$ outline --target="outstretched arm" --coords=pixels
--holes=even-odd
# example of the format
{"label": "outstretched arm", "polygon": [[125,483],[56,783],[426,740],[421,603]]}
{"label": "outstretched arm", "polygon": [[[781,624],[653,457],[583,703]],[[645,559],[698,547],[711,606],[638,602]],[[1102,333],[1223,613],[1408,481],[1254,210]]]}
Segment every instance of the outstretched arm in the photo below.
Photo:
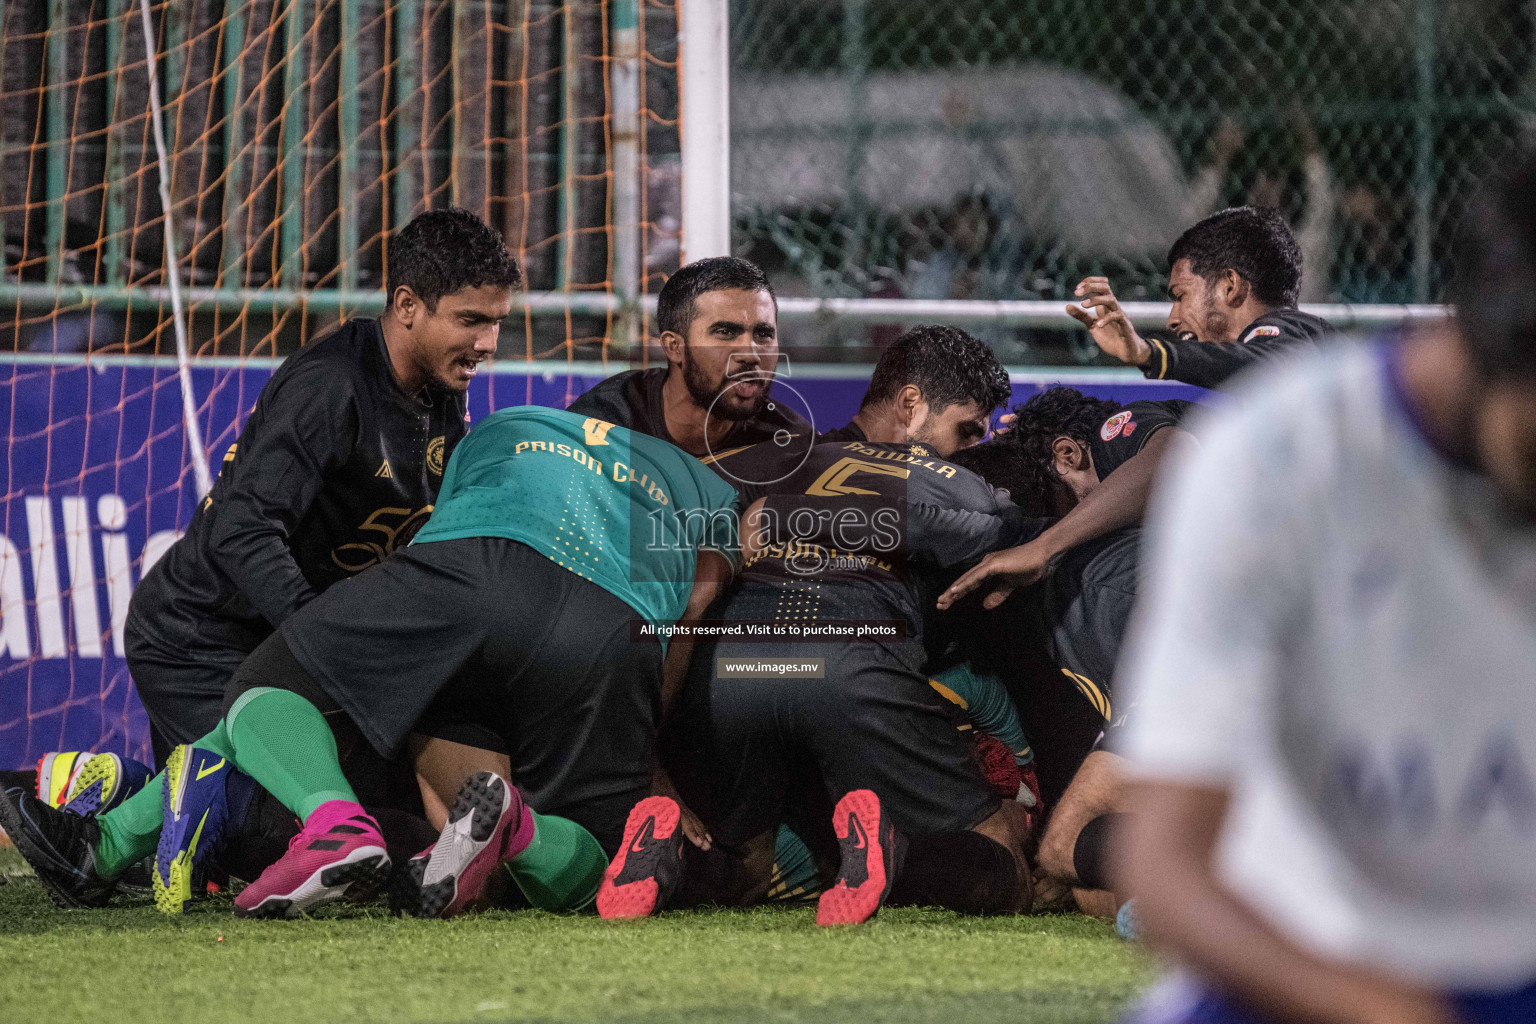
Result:
{"label": "outstretched arm", "polygon": [[1119,873],[1137,900],[1139,929],[1150,943],[1168,950],[1199,973],[1276,1019],[1334,1024],[1457,1024],[1455,1014],[1438,996],[1382,975],[1315,957],[1281,935],[1223,887],[1214,871],[1214,847],[1227,811],[1228,791],[1219,787],[1158,782],[1139,784],[1133,792],[1127,843],[1119,853]]}
{"label": "outstretched arm", "polygon": [[1158,469],[1175,439],[1188,433],[1169,426],[1154,433],[1137,454],[1112,471],[1095,489],[1066,515],[1034,539],[1020,546],[987,555],[982,561],[957,579],[940,597],[936,605],[943,611],[985,582],[992,589],[982,604],[987,610],[998,606],[1018,587],[1029,585],[1047,576],[1067,551],[1078,545],[1141,521]]}
{"label": "outstretched arm", "polygon": [[1217,388],[1238,372],[1256,363],[1272,357],[1298,344],[1315,344],[1315,336],[1277,326],[1272,328],[1280,333],[1251,337],[1245,342],[1205,342],[1181,339],[1155,338],[1150,341],[1151,354],[1138,366],[1148,379],[1167,379],[1207,388]]}

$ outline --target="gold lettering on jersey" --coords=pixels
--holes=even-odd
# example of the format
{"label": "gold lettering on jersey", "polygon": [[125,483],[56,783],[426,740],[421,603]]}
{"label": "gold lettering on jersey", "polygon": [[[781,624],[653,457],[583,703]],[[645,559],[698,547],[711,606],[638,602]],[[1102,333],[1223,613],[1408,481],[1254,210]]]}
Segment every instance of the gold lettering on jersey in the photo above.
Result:
{"label": "gold lettering on jersey", "polygon": [[427,449],[426,462],[428,470],[435,475],[442,476],[444,469],[445,435],[440,435],[429,440]]}
{"label": "gold lettering on jersey", "polygon": [[799,572],[805,576],[828,570],[859,572],[874,569],[894,574],[895,570],[891,563],[867,554],[846,552],[805,541],[794,541],[787,543],[771,544],[759,550],[744,564],[743,568],[751,567],[763,559],[770,559],[796,563]]}
{"label": "gold lettering on jersey", "polygon": [[375,478],[393,479],[393,474],[389,463],[386,457],[375,474]]}
{"label": "gold lettering on jersey", "polygon": [[586,445],[607,445],[606,434],[614,427],[612,423],[594,418],[587,418],[583,424]]}
{"label": "gold lettering on jersey", "polygon": [[859,495],[878,495],[878,491],[861,488],[848,483],[848,479],[859,473],[894,476],[904,478],[910,477],[910,470],[896,466],[845,457],[823,472],[806,490],[805,494],[818,496]]}
{"label": "gold lettering on jersey", "polygon": [[528,452],[545,452],[567,457],[598,474],[603,474],[603,464],[592,457],[582,449],[566,444],[553,441],[519,441],[514,448],[514,455]]}
{"label": "gold lettering on jersey", "polygon": [[[870,447],[858,442],[850,442],[844,445],[844,450],[854,451],[875,459],[905,463],[926,468],[946,478],[954,478],[956,468],[948,464],[940,465],[929,459],[917,454],[883,450]],[[926,454],[926,450],[914,446],[914,450],[922,454]]]}
{"label": "gold lettering on jersey", "polygon": [[382,507],[371,513],[356,529],[360,534],[365,532],[378,535],[340,545],[331,552],[333,563],[348,573],[357,573],[384,560],[398,547],[408,542],[431,514],[434,506],[428,505],[416,510],[396,507]]}
{"label": "gold lettering on jersey", "polygon": [[648,475],[642,472],[637,472],[622,462],[615,461],[613,465],[612,476],[613,481],[617,483],[633,483],[640,487],[653,501],[660,505],[665,506],[670,503],[669,498],[659,485],[649,479]]}

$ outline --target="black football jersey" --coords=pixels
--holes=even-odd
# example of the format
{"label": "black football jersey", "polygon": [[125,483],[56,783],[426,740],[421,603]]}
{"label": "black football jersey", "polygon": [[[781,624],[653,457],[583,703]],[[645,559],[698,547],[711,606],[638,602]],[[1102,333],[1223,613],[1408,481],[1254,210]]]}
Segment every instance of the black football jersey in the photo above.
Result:
{"label": "black football jersey", "polygon": [[[627,371],[605,379],[581,395],[568,407],[568,411],[604,420],[677,444],[667,428],[664,412],[663,388],[668,374],[667,366]],[[718,454],[772,439],[782,431],[804,434],[811,430],[805,420],[782,403],[774,400],[771,396],[760,413],[745,420],[737,421],[714,447]]]}
{"label": "black football jersey", "polygon": [[1090,441],[1089,447],[1096,475],[1101,480],[1142,450],[1149,438],[1165,427],[1178,426],[1195,403],[1181,400],[1147,401],[1143,400],[1130,403],[1104,421]]}
{"label": "black football jersey", "polygon": [[1320,342],[1333,329],[1326,320],[1296,309],[1278,309],[1257,318],[1245,328],[1236,342],[1208,342],[1176,337],[1165,331],[1147,332],[1146,339],[1152,351],[1148,361],[1139,367],[1147,378],[1175,380],[1208,388],[1217,388],[1233,375],[1253,364],[1298,348],[1304,351]]}
{"label": "black football jersey", "polygon": [[380,562],[409,539],[430,514],[447,460],[467,429],[465,395],[433,385],[419,398],[406,395],[396,382],[379,322],[354,318],[283,362],[263,389],[235,444],[224,454],[221,472],[183,535],[150,570],[133,596],[129,625],[167,646],[255,648],[283,620],[329,586]]}
{"label": "black football jersey", "polygon": [[991,551],[1015,545],[1042,529],[1043,522],[1025,519],[1016,507],[977,475],[937,457],[919,444],[881,444],[853,440],[800,445],[798,436],[783,444],[771,441],[715,460],[710,464],[741,492],[743,508],[762,497],[770,525],[767,545],[739,572],[728,607],[729,618],[808,621],[850,619],[907,620],[908,636],[919,637],[927,603],[960,568]]}

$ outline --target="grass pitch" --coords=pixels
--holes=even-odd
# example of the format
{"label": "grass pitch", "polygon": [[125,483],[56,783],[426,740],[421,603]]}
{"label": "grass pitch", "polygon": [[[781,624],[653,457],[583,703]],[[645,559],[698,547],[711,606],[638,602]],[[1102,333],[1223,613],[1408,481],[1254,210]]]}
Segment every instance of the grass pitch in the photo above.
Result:
{"label": "grass pitch", "polygon": [[885,910],[870,926],[832,931],[815,927],[813,907],[676,913],[649,921],[613,922],[532,912],[494,912],[443,922],[396,919],[375,908],[335,908],[300,922],[236,921],[226,900],[210,899],[179,920],[160,916],[148,899],[97,911],[58,912],[10,848],[0,853],[0,1019],[18,1024],[136,1024],[254,1022],[395,1022],[616,1021],[631,1024],[687,1019],[691,1024],[764,1023],[786,1021],[968,1024],[1003,1019],[1013,1024],[1095,1024],[1113,1019],[1150,975],[1147,960],[1099,921],[1077,916],[970,919],[939,911]]}

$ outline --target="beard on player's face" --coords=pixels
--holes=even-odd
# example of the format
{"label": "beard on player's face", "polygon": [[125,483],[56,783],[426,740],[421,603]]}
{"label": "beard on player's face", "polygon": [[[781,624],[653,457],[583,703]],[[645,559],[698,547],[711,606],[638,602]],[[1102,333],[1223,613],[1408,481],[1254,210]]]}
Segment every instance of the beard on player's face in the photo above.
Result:
{"label": "beard on player's face", "polygon": [[1230,318],[1220,302],[1219,290],[1208,284],[1199,304],[1201,322],[1191,325],[1198,341],[1222,341],[1227,340],[1230,327]]}
{"label": "beard on player's face", "polygon": [[[715,415],[731,421],[742,421],[757,415],[767,403],[772,381],[769,374],[753,375],[754,366],[750,368],[742,364],[733,367],[729,357],[719,370],[713,374],[696,359],[692,348],[684,343],[682,366],[685,386],[693,403]],[[734,369],[745,374],[734,378],[728,374]]]}
{"label": "beard on player's face", "polygon": [[947,459],[957,451],[979,444],[985,436],[990,413],[983,415],[974,401],[950,404],[937,412],[925,404],[925,416],[908,431],[909,440],[924,445],[940,458]]}

